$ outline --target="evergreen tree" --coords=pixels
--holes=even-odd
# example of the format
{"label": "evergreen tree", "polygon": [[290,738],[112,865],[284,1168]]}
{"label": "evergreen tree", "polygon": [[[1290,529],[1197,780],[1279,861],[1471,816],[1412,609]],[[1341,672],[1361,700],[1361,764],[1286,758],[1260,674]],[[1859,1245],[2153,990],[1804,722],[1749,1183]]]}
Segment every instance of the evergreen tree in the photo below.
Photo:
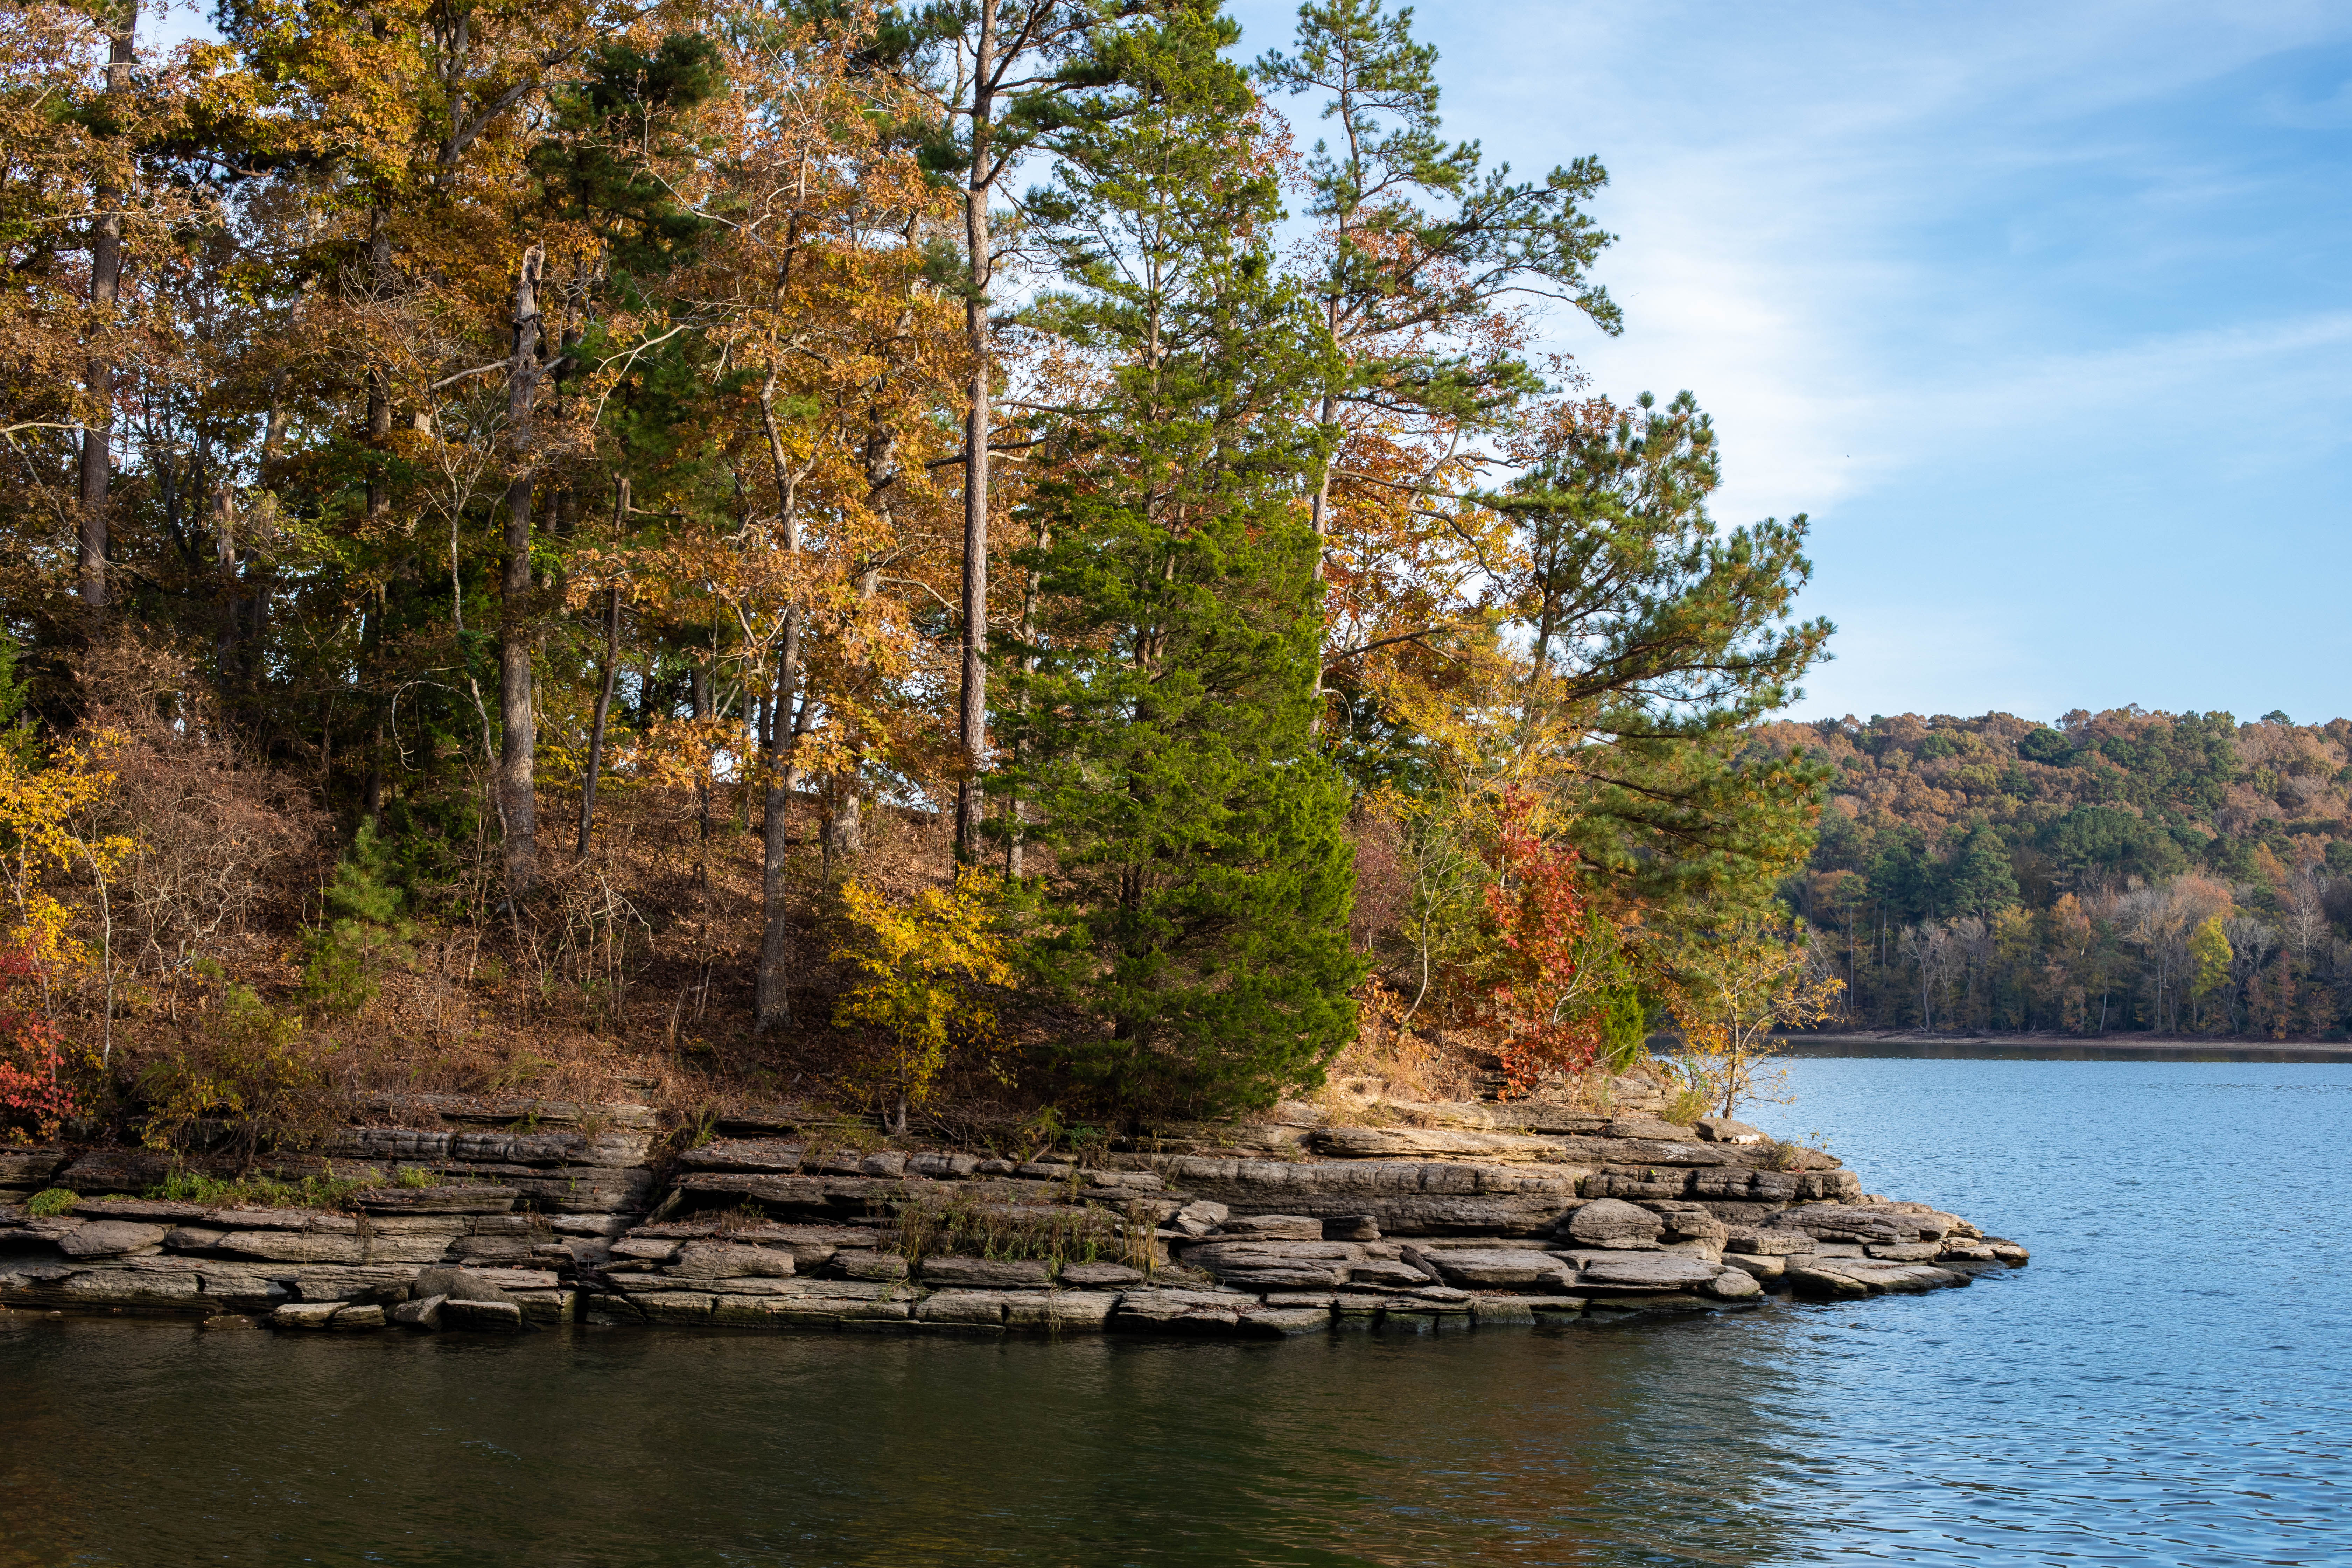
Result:
{"label": "evergreen tree", "polygon": [[1987,917],[2019,902],[2020,895],[2009,854],[1996,831],[1981,824],[1970,831],[1952,859],[1943,902],[1948,914]]}
{"label": "evergreen tree", "polygon": [[1301,395],[1325,366],[1325,336],[1271,263],[1268,229],[1276,214],[1273,171],[1251,135],[1247,86],[1217,55],[1231,24],[1182,15],[1125,38],[1118,69],[1130,97],[1072,147],[1057,199],[1043,203],[1070,289],[1042,301],[1032,321],[1066,343],[1073,363],[1065,394],[1043,430],[1047,456],[1026,514],[1034,530],[1035,630],[1007,664],[1013,759],[996,786],[1037,812],[1031,834],[1054,854],[1045,889],[1055,934],[1039,947],[1040,964],[1092,1029],[1066,1044],[1067,1065],[1102,1089],[1131,1123],[1154,1110],[1265,1105],[1290,1085],[1312,1083],[1355,1027],[1349,992],[1361,974],[1345,933],[1354,885],[1345,786],[1312,739],[1318,639],[1314,534],[1300,497],[1318,448]]}
{"label": "evergreen tree", "polygon": [[[1486,171],[1477,142],[1446,143],[1442,132],[1436,48],[1412,39],[1411,6],[1389,14],[1384,0],[1329,0],[1299,7],[1295,52],[1268,51],[1255,70],[1272,89],[1321,97],[1320,118],[1334,128],[1307,158],[1311,216],[1318,224],[1308,283],[1335,349],[1330,374],[1317,386],[1318,419],[1335,435],[1350,416],[1403,419],[1470,433],[1487,428],[1543,384],[1498,328],[1513,300],[1541,299],[1570,305],[1612,335],[1622,330],[1620,310],[1587,272],[1611,238],[1580,205],[1607,184],[1606,170],[1590,156],[1553,168],[1542,181],[1512,181],[1507,163]],[[1328,461],[1311,473],[1317,531],[1333,531]]]}
{"label": "evergreen tree", "polygon": [[1519,711],[1523,742],[1569,761],[1556,772],[1577,848],[1622,884],[1653,900],[1752,904],[1811,851],[1822,771],[1801,754],[1751,746],[1749,727],[1802,694],[1796,683],[1823,655],[1832,627],[1824,620],[1793,621],[1794,600],[1810,575],[1804,516],[1721,530],[1706,505],[1723,478],[1712,423],[1686,391],[1664,405],[1643,393],[1632,408],[1560,406],[1542,421],[1523,453],[1529,464],[1507,488],[1485,499],[1514,525],[1522,563],[1500,581],[1513,616],[1529,634],[1533,658]]}
{"label": "evergreen tree", "polygon": [[389,964],[408,960],[417,928],[404,913],[405,896],[396,881],[393,849],[377,836],[373,825],[363,820],[349,851],[337,866],[334,878],[323,893],[327,921],[309,933],[304,990],[331,1010],[356,1013],[378,994],[382,971]]}

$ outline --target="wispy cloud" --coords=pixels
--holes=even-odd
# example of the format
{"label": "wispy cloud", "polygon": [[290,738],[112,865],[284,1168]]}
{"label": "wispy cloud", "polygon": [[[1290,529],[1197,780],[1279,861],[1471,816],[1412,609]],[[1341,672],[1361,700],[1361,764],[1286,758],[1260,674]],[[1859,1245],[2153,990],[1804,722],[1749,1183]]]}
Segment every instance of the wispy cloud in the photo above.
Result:
{"label": "wispy cloud", "polygon": [[[2352,169],[2352,16],[2336,5],[1519,4],[1423,4],[1418,26],[1442,47],[1452,127],[1530,174],[1583,152],[1601,154],[1615,176],[1599,214],[1622,237],[1601,270],[1628,314],[1621,341],[1563,321],[1554,345],[1576,353],[1604,391],[1695,389],[1723,431],[1728,481],[1717,510],[1728,520],[1811,511],[1819,568],[1810,606],[1841,621],[1840,658],[1811,682],[1806,711],[2060,708],[2112,701],[2314,711],[2347,707],[2330,673],[2352,650],[2333,588],[2352,536],[2352,379],[2343,369],[2352,312],[2341,267],[2352,233],[2342,195]],[[1241,6],[1258,47],[1288,30],[1293,6]]]}

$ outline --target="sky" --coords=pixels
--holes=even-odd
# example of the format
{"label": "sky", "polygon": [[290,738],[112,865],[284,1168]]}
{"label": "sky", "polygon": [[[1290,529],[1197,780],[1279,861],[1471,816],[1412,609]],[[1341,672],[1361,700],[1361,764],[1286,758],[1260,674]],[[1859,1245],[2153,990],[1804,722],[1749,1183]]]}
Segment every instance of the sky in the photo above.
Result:
{"label": "sky", "polygon": [[[1618,239],[1595,271],[1626,312],[1620,339],[1563,317],[1547,347],[1574,353],[1601,393],[1693,390],[1717,422],[1727,476],[1714,510],[1724,523],[1808,513],[1815,573],[1801,606],[1840,628],[1792,717],[2006,711],[2047,721],[2076,707],[2286,712],[2300,722],[2352,713],[2352,23],[2343,4],[1839,4],[1423,0],[1415,32],[1440,47],[1448,132],[1532,176],[1579,154],[1597,154],[1612,176],[1593,211]],[[1297,5],[1239,3],[1246,54],[1287,42]]]}

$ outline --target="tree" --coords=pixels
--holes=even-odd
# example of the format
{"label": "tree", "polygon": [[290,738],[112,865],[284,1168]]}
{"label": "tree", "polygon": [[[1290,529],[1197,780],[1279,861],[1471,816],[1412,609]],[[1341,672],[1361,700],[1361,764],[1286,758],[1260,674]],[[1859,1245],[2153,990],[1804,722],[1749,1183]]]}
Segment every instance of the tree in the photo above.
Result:
{"label": "tree", "polygon": [[1564,301],[1612,333],[1621,329],[1618,309],[1585,273],[1610,238],[1579,205],[1606,184],[1606,171],[1591,157],[1554,168],[1542,182],[1511,182],[1508,164],[1483,174],[1479,146],[1442,141],[1435,48],[1412,40],[1410,6],[1388,15],[1383,0],[1312,0],[1299,8],[1295,53],[1267,52],[1255,68],[1260,79],[1292,94],[1319,93],[1334,135],[1318,142],[1307,167],[1310,215],[1319,225],[1307,279],[1338,355],[1317,392],[1317,416],[1329,443],[1310,477],[1317,538],[1332,533],[1334,460],[1345,465],[1349,424],[1399,417],[1444,444],[1486,430],[1541,384],[1517,353],[1519,321],[1506,302],[1515,298]]}
{"label": "tree", "polygon": [[1990,918],[2018,902],[2019,893],[2009,854],[1997,833],[1981,824],[1971,829],[1950,864],[1942,901],[1947,912]]}
{"label": "tree", "polygon": [[372,823],[362,820],[348,853],[337,865],[334,878],[322,894],[326,921],[309,934],[304,989],[324,1005],[347,1013],[357,1013],[379,993],[381,973],[387,965],[409,960],[417,927],[404,915],[404,896],[395,879],[393,857]]}
{"label": "tree", "polygon": [[955,837],[959,858],[970,859],[979,828],[979,780],[988,754],[989,552],[997,359],[991,320],[991,291],[1003,254],[990,204],[1014,171],[1039,148],[1060,148],[1070,123],[1101,115],[1097,99],[1118,76],[1121,22],[1147,27],[1161,12],[1202,23],[1216,14],[1213,0],[941,0],[898,15],[878,42],[906,61],[908,79],[926,85],[939,117],[939,134],[924,151],[929,167],[959,179],[964,233],[959,289],[964,307],[969,372],[963,425],[963,502],[957,722],[962,763],[957,784]]}
{"label": "tree", "polygon": [[1051,212],[1066,289],[1042,302],[1031,320],[1066,349],[1066,392],[1040,426],[1042,454],[1024,510],[1043,542],[1023,555],[1040,581],[1034,642],[1009,650],[1014,748],[992,785],[1034,804],[1034,836],[1052,855],[1037,970],[1093,1028],[1065,1042],[1065,1060],[1136,1124],[1152,1111],[1263,1105],[1291,1085],[1310,1085],[1354,1029],[1349,992],[1362,973],[1345,936],[1354,877],[1343,827],[1347,789],[1312,740],[1318,634],[1312,530],[1297,501],[1316,435],[1298,416],[1301,392],[1320,371],[1323,339],[1297,292],[1275,275],[1270,250],[1276,182],[1241,80],[1214,53],[1222,27],[1180,16],[1136,43],[1121,65],[1126,100],[1093,125],[1065,163],[1066,195]]}
{"label": "tree", "polygon": [[1802,933],[1769,918],[1748,916],[1690,935],[1675,952],[1672,1011],[1683,1034],[1685,1056],[1696,1084],[1727,1118],[1747,1101],[1778,1101],[1788,1097],[1783,1076],[1770,1067],[1774,1031],[1813,1025],[1831,1015],[1843,983],[1821,971]]}
{"label": "tree", "polygon": [[1649,899],[1757,900],[1811,849],[1822,772],[1801,753],[1752,747],[1747,730],[1801,694],[1797,682],[1825,652],[1830,623],[1790,620],[1795,597],[1810,575],[1804,517],[1719,531],[1705,503],[1721,479],[1711,423],[1687,393],[1661,408],[1645,394],[1630,411],[1601,405],[1551,406],[1516,450],[1527,469],[1489,501],[1512,521],[1520,545],[1517,568],[1503,581],[1512,617],[1533,640],[1510,724],[1496,736],[1559,793],[1580,849],[1597,868]]}
{"label": "tree", "polygon": [[2200,1000],[2213,994],[2228,980],[2234,953],[2221,914],[2210,915],[2198,924],[2189,941],[2188,955],[2191,968],[2189,988],[2191,996]]}

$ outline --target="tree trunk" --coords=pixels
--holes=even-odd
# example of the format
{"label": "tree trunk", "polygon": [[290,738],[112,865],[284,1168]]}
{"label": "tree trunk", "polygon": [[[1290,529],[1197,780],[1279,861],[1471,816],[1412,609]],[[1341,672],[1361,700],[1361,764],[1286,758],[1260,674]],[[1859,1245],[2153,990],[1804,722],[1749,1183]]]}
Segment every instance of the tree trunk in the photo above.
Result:
{"label": "tree trunk", "polygon": [[[114,366],[105,353],[94,351],[85,363],[85,389],[90,411],[81,441],[79,468],[79,595],[86,608],[101,611],[110,601],[105,566],[109,544]],[[119,302],[123,248],[121,193],[102,185],[95,194],[96,215],[92,225],[90,299],[97,332],[110,331]],[[110,37],[106,92],[109,97],[128,92],[138,15],[138,0],[125,0],[121,31]]]}
{"label": "tree trunk", "polygon": [[[584,856],[590,847],[598,782],[610,711],[616,680],[620,609],[620,593],[616,586],[608,593],[605,652],[598,697],[594,707],[591,742],[586,764],[577,848]],[[623,496],[626,494],[625,479]]]}
{"label": "tree trunk", "polygon": [[509,392],[509,433],[516,470],[507,490],[502,584],[504,612],[499,655],[501,745],[498,789],[504,843],[504,861],[509,898],[521,898],[533,889],[539,879],[535,828],[535,720],[531,664],[536,626],[530,605],[533,470],[530,462],[531,415],[540,376],[540,318],[536,295],[544,254],[536,244],[527,250],[519,269],[513,301],[514,345]]}
{"label": "tree trunk", "polygon": [[851,862],[863,854],[862,807],[858,778],[855,771],[833,774],[827,784],[827,812],[824,831],[824,874],[829,882],[838,866]]}
{"label": "tree trunk", "polygon": [[[810,704],[794,700],[803,658],[803,610],[795,586],[793,602],[787,607],[773,694],[768,705],[767,786],[764,795],[762,885],[763,938],[755,979],[754,1034],[761,1037],[790,1024],[792,937],[786,874],[790,805],[799,780],[793,761],[798,736],[809,721]],[[802,544],[794,483],[772,403],[778,373],[772,358],[759,400],[777,489],[782,544],[788,557],[798,557]]]}
{"label": "tree trunk", "polygon": [[[372,522],[380,519],[390,510],[385,468],[392,422],[389,369],[380,362],[371,364],[367,372],[366,439],[369,451],[365,504],[366,516]],[[380,302],[390,279],[392,257],[386,208],[380,204],[370,208],[370,290],[371,299]]]}
{"label": "tree trunk", "polygon": [[[1007,793],[1005,812],[1006,850],[1006,876],[1017,880],[1024,872],[1024,816],[1022,800],[1017,793]],[[1024,648],[1034,647],[1036,634],[1035,611],[1042,584],[1041,569],[1032,567],[1025,579],[1019,634]],[[1040,555],[1050,547],[1051,534],[1041,521],[1035,533],[1035,549]],[[1024,653],[1023,669],[1033,675],[1038,664],[1034,654]],[[1022,713],[1026,713],[1027,695],[1024,690],[1020,700]],[[1022,744],[1021,761],[1026,762],[1026,740]]]}
{"label": "tree trunk", "polygon": [[791,1024],[789,990],[793,954],[788,888],[786,879],[790,805],[798,785],[797,769],[790,763],[799,731],[806,726],[807,708],[803,700],[796,716],[794,696],[801,654],[801,612],[796,606],[788,610],[775,695],[770,706],[771,730],[764,810],[762,880],[763,937],[755,985],[754,1035],[763,1036]]}
{"label": "tree trunk", "polygon": [[992,75],[995,70],[997,0],[981,0],[971,120],[971,163],[965,196],[968,261],[966,329],[971,364],[966,436],[961,598],[962,637],[959,729],[962,770],[958,785],[954,831],[955,853],[960,860],[970,860],[979,824],[978,778],[986,749],[987,536],[990,510],[991,373],[987,294],[992,274],[987,204],[992,185]]}

